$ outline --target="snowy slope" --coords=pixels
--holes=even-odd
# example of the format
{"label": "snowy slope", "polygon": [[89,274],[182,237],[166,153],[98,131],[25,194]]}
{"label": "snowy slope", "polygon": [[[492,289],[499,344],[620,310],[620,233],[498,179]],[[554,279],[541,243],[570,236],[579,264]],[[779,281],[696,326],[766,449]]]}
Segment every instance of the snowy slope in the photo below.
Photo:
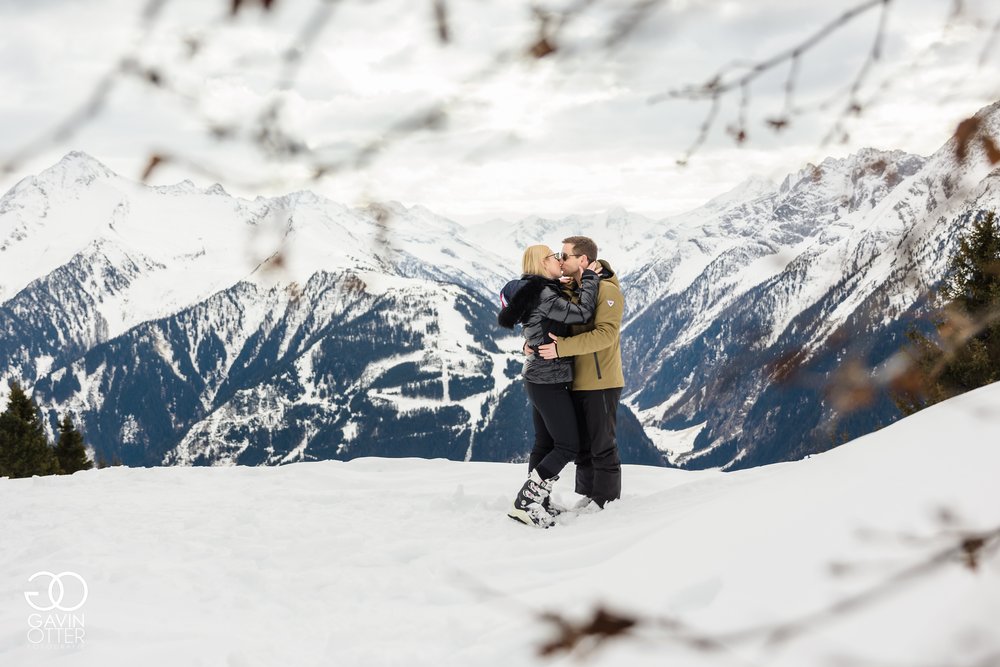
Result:
{"label": "snowy slope", "polygon": [[[713,651],[693,647],[663,625],[640,626],[637,639],[613,641],[593,651],[586,665],[688,666],[869,664],[902,665],[996,665],[1000,649],[1000,557],[996,546],[1000,527],[1000,412],[1000,385],[993,385],[935,407],[847,445],[810,459],[731,473],[626,466],[623,499],[602,513],[570,519],[545,532],[508,521],[503,512],[524,475],[521,465],[376,458],[296,464],[277,468],[173,468],[92,470],[65,477],[0,480],[0,592],[0,662],[5,665],[298,665],[578,665],[567,657],[541,659],[535,649],[555,634],[539,615],[551,611],[582,622],[599,603],[620,613],[670,619],[725,646]],[[83,644],[72,648],[31,644],[29,624],[49,617],[28,607],[24,592],[45,593],[46,577],[29,584],[29,576],[40,571],[78,573],[89,587],[82,607]],[[760,637],[720,639],[746,629],[775,627],[809,617],[927,562],[975,531],[995,531],[974,571],[955,554],[861,607],[818,621],[774,646]],[[82,589],[67,586],[66,606],[82,600]],[[556,493],[570,501],[569,485],[563,480]]]}

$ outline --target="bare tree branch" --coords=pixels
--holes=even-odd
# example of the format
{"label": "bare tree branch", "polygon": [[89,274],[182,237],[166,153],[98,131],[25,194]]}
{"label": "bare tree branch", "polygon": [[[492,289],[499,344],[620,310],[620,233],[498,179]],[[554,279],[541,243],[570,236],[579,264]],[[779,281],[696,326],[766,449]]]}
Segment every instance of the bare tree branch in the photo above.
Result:
{"label": "bare tree branch", "polygon": [[843,123],[848,115],[860,115],[864,108],[857,96],[862,86],[866,81],[873,66],[881,57],[890,0],[884,0],[881,5],[881,11],[874,41],[863,64],[852,83],[848,92],[848,98],[844,107],[831,130],[821,142],[821,146],[825,146],[838,135],[846,142],[847,136]]}
{"label": "bare tree branch", "polygon": [[121,75],[127,71],[128,64],[136,60],[139,50],[155,29],[164,8],[170,0],[147,0],[140,14],[140,32],[131,50],[126,54],[104,75],[98,80],[85,102],[42,134],[5,158],[0,155],[0,174],[14,174],[20,169],[22,164],[41,153],[44,149],[62,144],[70,140],[86,125],[99,115],[104,109],[110,96],[118,85]]}
{"label": "bare tree branch", "polygon": [[[760,77],[784,63],[789,63],[789,73],[785,85],[785,112],[781,116],[768,119],[767,124],[776,130],[784,129],[790,123],[791,117],[788,112],[791,108],[801,58],[835,32],[875,7],[882,7],[881,20],[869,56],[850,89],[852,94],[856,92],[867,75],[871,65],[880,55],[887,10],[890,0],[868,0],[848,10],[794,46],[761,61],[747,64],[738,63],[730,64],[718,71],[705,82],[658,94],[650,97],[649,104],[658,104],[668,100],[683,99],[694,101],[711,100],[712,105],[702,125],[698,140],[677,162],[682,165],[686,165],[695,152],[704,142],[713,125],[721,98],[736,90],[740,91],[739,115],[736,125],[729,128],[728,132],[740,145],[747,139],[746,120],[751,85]],[[730,76],[732,70],[737,68],[747,70],[740,74]],[[853,101],[847,105],[849,109],[853,107]]]}
{"label": "bare tree branch", "polygon": [[1000,550],[1000,526],[986,531],[963,531],[949,543],[859,592],[837,600],[823,608],[787,621],[750,627],[716,634],[693,630],[678,619],[669,617],[646,617],[609,611],[603,607],[596,607],[590,617],[579,622],[571,621],[561,614],[546,612],[539,615],[539,619],[557,628],[557,636],[537,647],[539,654],[545,656],[570,653],[582,647],[589,652],[613,639],[633,640],[636,632],[644,627],[657,629],[665,633],[663,640],[704,652],[730,652],[733,647],[762,641],[771,648],[819,631],[831,623],[869,607],[888,597],[902,592],[914,583],[947,566],[958,565],[977,573],[984,561]]}

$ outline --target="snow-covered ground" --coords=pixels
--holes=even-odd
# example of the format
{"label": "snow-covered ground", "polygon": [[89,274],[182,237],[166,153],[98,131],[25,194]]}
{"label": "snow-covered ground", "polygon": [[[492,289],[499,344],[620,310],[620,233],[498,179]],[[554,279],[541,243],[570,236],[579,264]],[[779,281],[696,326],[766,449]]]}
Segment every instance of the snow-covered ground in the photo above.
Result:
{"label": "snow-covered ground", "polygon": [[[893,578],[959,543],[964,533],[1000,528],[1000,384],[925,411],[832,451],[806,460],[727,474],[625,466],[623,499],[600,514],[575,517],[545,532],[507,520],[505,511],[525,472],[519,465],[412,460],[301,463],[277,468],[178,468],[93,470],[70,476],[0,481],[0,665],[208,665],[574,665],[582,653],[543,658],[536,650],[556,632],[540,615],[554,611],[575,622],[588,619],[597,604],[648,619],[673,619],[696,635],[720,639],[726,648],[702,650],[680,640],[664,624],[642,624],[631,638],[611,640],[592,651],[585,665],[748,665],[802,667],[817,665],[994,665],[1000,663],[1000,561],[995,538],[980,552],[975,570],[956,555],[903,581],[869,603],[827,617],[813,615]],[[770,628],[804,619],[802,631],[770,646],[754,628]],[[556,494],[571,501],[570,482],[560,481]],[[59,624],[74,626],[71,632],[44,629]]]}

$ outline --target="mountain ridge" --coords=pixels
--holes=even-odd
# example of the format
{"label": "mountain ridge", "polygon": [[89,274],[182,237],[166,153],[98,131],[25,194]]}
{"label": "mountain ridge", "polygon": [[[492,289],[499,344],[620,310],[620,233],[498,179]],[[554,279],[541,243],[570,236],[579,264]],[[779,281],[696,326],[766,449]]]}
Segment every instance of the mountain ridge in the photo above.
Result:
{"label": "mountain ridge", "polygon": [[[517,337],[496,334],[494,294],[516,271],[521,248],[582,232],[593,237],[616,269],[628,302],[621,343],[628,382],[619,419],[623,451],[631,462],[733,469],[797,457],[828,447],[838,427],[856,436],[899,417],[884,392],[858,412],[834,409],[823,390],[847,361],[878,371],[928,310],[924,295],[935,285],[969,211],[998,204],[998,175],[975,145],[959,164],[954,139],[929,158],[875,148],[805,166],[776,183],[754,177],[686,214],[655,220],[617,208],[600,214],[463,227],[420,206],[389,202],[354,210],[308,191],[251,200],[229,196],[219,184],[200,190],[192,183],[152,187],[129,183],[84,153],[72,153],[41,175],[23,179],[0,199],[0,251],[41,273],[19,287],[25,277],[0,271],[0,350],[10,361],[2,379],[19,379],[35,390],[50,425],[67,409],[78,416],[98,451],[133,464],[260,464],[366,455],[441,456],[462,460],[519,460],[530,446],[531,421],[517,375],[520,359]],[[799,384],[779,380],[774,370],[794,358]],[[995,104],[979,116],[988,127],[999,124]]]}

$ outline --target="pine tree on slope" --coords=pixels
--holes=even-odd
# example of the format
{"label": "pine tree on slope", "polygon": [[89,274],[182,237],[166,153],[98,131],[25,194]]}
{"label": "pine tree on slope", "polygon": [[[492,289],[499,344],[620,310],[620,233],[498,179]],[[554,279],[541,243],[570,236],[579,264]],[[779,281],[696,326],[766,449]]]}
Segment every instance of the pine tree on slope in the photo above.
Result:
{"label": "pine tree on slope", "polygon": [[11,391],[7,408],[0,416],[0,476],[16,478],[59,473],[59,465],[54,452],[45,435],[38,409],[33,400],[28,397],[18,383],[10,382]]}
{"label": "pine tree on slope", "polygon": [[82,434],[75,428],[70,417],[66,414],[60,424],[60,430],[55,452],[59,465],[62,474],[70,474],[82,470],[87,470],[93,467],[93,463],[88,460]]}
{"label": "pine tree on slope", "polygon": [[995,212],[980,211],[976,215],[971,229],[960,241],[958,249],[952,257],[939,293],[945,303],[934,323],[940,341],[933,340],[914,329],[908,333],[912,346],[910,351],[914,373],[906,387],[894,392],[894,400],[904,414],[909,415],[931,405],[971,390],[1000,380],[1000,229]]}

